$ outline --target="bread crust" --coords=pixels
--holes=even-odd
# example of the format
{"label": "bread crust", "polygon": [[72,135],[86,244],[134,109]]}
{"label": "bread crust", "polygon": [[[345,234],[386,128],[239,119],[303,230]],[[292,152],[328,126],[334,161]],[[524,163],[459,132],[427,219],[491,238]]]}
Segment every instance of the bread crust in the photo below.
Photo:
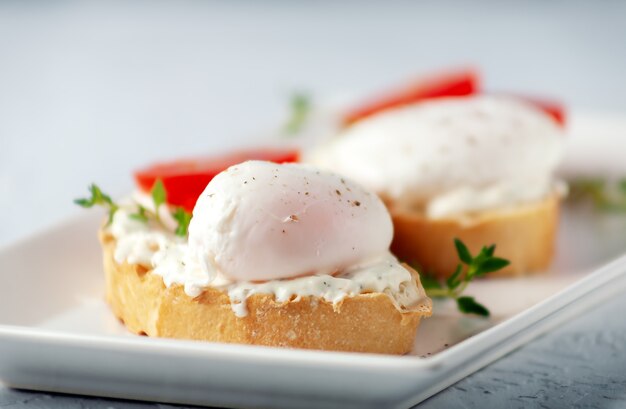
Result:
{"label": "bread crust", "polygon": [[405,354],[412,349],[416,332],[422,317],[431,315],[431,302],[424,293],[416,272],[414,276],[423,297],[423,302],[410,311],[399,311],[387,295],[380,293],[363,294],[347,298],[339,305],[334,306],[322,299],[307,297],[278,304],[270,294],[254,294],[247,299],[248,316],[238,318],[232,310],[230,300],[226,292],[216,288],[208,288],[196,298],[189,297],[180,285],[166,287],[161,277],[152,273],[144,266],[126,263],[118,264],[113,257],[115,246],[115,239],[101,231],[100,238],[103,247],[106,284],[106,298],[116,316],[121,319],[131,332],[158,337],[311,349],[392,354]]}
{"label": "bread crust", "polygon": [[496,255],[507,259],[512,263],[503,270],[489,274],[489,277],[500,276],[518,276],[545,271],[549,266],[553,257],[559,214],[559,196],[554,194],[541,201],[500,210],[483,212],[463,218],[428,219],[422,213],[409,211],[388,206],[394,223],[395,232],[391,250],[400,260],[419,266],[420,271],[441,278],[446,278],[455,271],[458,261],[453,239],[460,238],[473,254],[477,254],[484,245],[496,244]]}

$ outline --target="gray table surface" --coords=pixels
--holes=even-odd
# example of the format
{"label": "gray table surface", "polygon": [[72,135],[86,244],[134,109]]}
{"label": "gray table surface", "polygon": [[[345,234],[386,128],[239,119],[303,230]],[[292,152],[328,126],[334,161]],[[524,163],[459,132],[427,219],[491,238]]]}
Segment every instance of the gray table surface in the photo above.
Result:
{"label": "gray table surface", "polygon": [[[485,73],[485,88],[557,96],[576,110],[626,112],[626,1],[584,1],[470,2],[456,1],[408,2],[263,2],[149,1],[89,2],[69,1],[0,1],[0,246],[77,213],[70,199],[83,193],[86,185],[95,180],[115,195],[131,189],[130,170],[155,159],[208,151],[249,143],[253,135],[284,118],[286,96],[295,89],[313,90],[317,94],[373,91],[433,68],[472,63]],[[422,403],[422,407],[626,407],[626,299],[622,297],[541,338]],[[73,407],[118,408],[168,406],[0,389],[0,408]]]}

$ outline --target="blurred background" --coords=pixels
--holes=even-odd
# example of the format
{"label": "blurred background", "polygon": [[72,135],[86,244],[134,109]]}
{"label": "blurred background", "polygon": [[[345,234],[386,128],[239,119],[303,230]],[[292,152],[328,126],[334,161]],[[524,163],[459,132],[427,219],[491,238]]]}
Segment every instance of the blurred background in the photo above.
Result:
{"label": "blurred background", "polygon": [[626,113],[626,2],[622,1],[438,1],[406,2],[318,1],[122,1],[114,2],[68,1],[0,1],[0,246],[78,212],[71,199],[85,194],[87,185],[96,180],[104,189],[118,196],[132,189],[131,171],[154,160],[214,151],[243,144],[286,119],[289,95],[296,90],[308,90],[314,97],[373,92],[439,68],[474,65],[484,73],[485,88],[557,97],[575,112]]}

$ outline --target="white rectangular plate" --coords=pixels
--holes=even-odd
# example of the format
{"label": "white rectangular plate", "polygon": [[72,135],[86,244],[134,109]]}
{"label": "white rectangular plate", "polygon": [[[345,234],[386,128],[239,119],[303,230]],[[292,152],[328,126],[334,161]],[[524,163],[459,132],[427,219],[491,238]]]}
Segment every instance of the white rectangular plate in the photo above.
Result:
{"label": "white rectangular plate", "polygon": [[[324,352],[147,338],[128,334],[108,310],[102,295],[103,284],[100,249],[94,234],[100,217],[96,212],[67,222],[29,239],[0,250],[0,373],[0,378],[10,386],[25,388],[126,398],[221,406],[274,407],[410,407],[551,328],[582,313],[599,302],[626,289],[626,257],[619,257],[626,251],[626,216],[593,213],[590,209],[565,207],[563,212],[556,260],[550,272],[526,278],[485,280],[472,284],[470,292],[490,308],[493,317],[486,319],[458,315],[451,304],[435,303],[435,315],[420,326],[413,354],[401,357],[365,354]],[[594,170],[593,159],[605,158],[597,133],[592,146],[584,135],[590,130],[604,129],[604,135],[626,136],[626,121],[587,118],[574,121],[574,131],[568,142],[570,158],[565,167],[570,174],[579,169]],[[605,153],[616,151],[609,143],[605,143]],[[606,167],[606,161],[599,160],[595,163]]]}

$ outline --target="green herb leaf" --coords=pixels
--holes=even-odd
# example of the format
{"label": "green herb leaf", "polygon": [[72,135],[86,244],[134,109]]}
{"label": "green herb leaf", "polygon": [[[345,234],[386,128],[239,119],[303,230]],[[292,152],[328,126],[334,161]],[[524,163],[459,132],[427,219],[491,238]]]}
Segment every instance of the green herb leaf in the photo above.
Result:
{"label": "green herb leaf", "polygon": [[620,179],[618,182],[619,189],[620,189],[623,194],[626,194],[626,179]]}
{"label": "green herb leaf", "polygon": [[484,262],[490,258],[488,255],[488,247],[483,246],[481,250],[476,257],[473,258],[471,262],[467,271],[466,278],[469,280],[473,279],[475,276],[479,276],[482,274],[481,270],[481,266]]}
{"label": "green herb leaf", "polygon": [[312,105],[310,97],[303,93],[294,93],[290,100],[290,104],[291,114],[290,118],[284,127],[284,131],[286,134],[291,136],[297,134],[304,126],[309,117]]}
{"label": "green herb leaf", "polygon": [[435,278],[431,276],[427,275],[423,275],[419,277],[422,285],[425,290],[438,289],[442,289],[443,287],[441,283]]}
{"label": "green herb leaf", "polygon": [[105,207],[108,211],[108,225],[112,222],[114,215],[120,207],[117,204],[113,202],[109,195],[103,193],[101,189],[95,184],[90,184],[89,189],[91,196],[88,198],[83,198],[75,199],[74,203],[82,207],[86,208],[90,208],[97,205]]}
{"label": "green herb leaf", "polygon": [[[151,194],[155,209],[153,211],[137,203],[137,211],[127,216],[134,220],[146,223],[153,219],[163,228],[167,228],[160,219],[158,211],[159,207],[167,202],[167,194],[163,182],[157,178],[151,190]],[[88,187],[91,194],[90,198],[83,198],[75,199],[73,202],[82,207],[89,208],[95,205],[100,205],[108,209],[108,225],[112,222],[113,218],[119,207],[115,202],[96,185],[93,184]],[[175,234],[183,237],[187,235],[189,224],[192,216],[191,213],[187,212],[182,208],[177,208],[171,214],[178,224],[175,230]]]}
{"label": "green herb leaf", "polygon": [[509,261],[502,258],[494,257],[496,245],[483,246],[479,254],[473,257],[464,243],[459,239],[455,239],[454,243],[460,262],[455,270],[443,284],[426,275],[422,279],[422,283],[428,295],[432,297],[438,297],[451,298],[455,300],[460,311],[466,313],[476,314],[482,316],[489,316],[489,312],[487,308],[473,299],[475,298],[462,295],[470,282],[476,277],[482,276],[491,272],[499,270],[509,265]]}
{"label": "green herb leaf", "polygon": [[75,199],[74,202],[76,204],[83,207],[88,208],[92,207],[94,203],[90,200],[85,198],[78,198],[80,199]]}
{"label": "green herb leaf", "polygon": [[172,213],[172,217],[176,220],[178,224],[176,229],[175,234],[179,236],[186,237],[188,232],[188,228],[190,221],[192,217],[192,214],[186,211],[182,208],[178,208]]}
{"label": "green herb leaf", "polygon": [[509,265],[511,263],[507,260],[502,258],[494,257],[486,259],[481,263],[476,272],[476,276],[481,276],[485,274],[499,270]]}
{"label": "green herb leaf", "polygon": [[457,268],[455,271],[446,281],[447,286],[452,290],[456,289],[461,283],[461,281],[459,278],[462,272],[462,264],[457,264]]}
{"label": "green herb leaf", "polygon": [[114,216],[117,211],[118,209],[119,211],[119,206],[113,203],[110,203],[109,205],[108,218],[107,225],[110,225],[113,221]]}
{"label": "green herb leaf", "polygon": [[159,206],[165,203],[167,199],[167,194],[163,183],[161,179],[157,179],[154,184],[151,191],[151,195],[155,206],[155,211],[158,216],[158,210]]}
{"label": "green herb leaf", "polygon": [[575,202],[591,202],[597,211],[626,212],[626,178],[611,181],[595,178],[584,178],[575,180],[569,181],[569,191],[568,200]]}
{"label": "green herb leaf", "polygon": [[473,297],[467,296],[463,296],[456,299],[459,310],[467,314],[474,314],[485,317],[488,317],[490,314],[489,310],[484,306],[476,301]]}
{"label": "green herb leaf", "polygon": [[456,238],[455,237],[454,242],[459,258],[462,262],[466,264],[470,264],[472,262],[472,258],[471,254],[466,246],[460,239]]}
{"label": "green herb leaf", "polygon": [[147,223],[149,219],[148,216],[148,212],[146,208],[140,205],[138,205],[138,211],[135,213],[130,214],[129,217],[134,220],[142,222]]}

